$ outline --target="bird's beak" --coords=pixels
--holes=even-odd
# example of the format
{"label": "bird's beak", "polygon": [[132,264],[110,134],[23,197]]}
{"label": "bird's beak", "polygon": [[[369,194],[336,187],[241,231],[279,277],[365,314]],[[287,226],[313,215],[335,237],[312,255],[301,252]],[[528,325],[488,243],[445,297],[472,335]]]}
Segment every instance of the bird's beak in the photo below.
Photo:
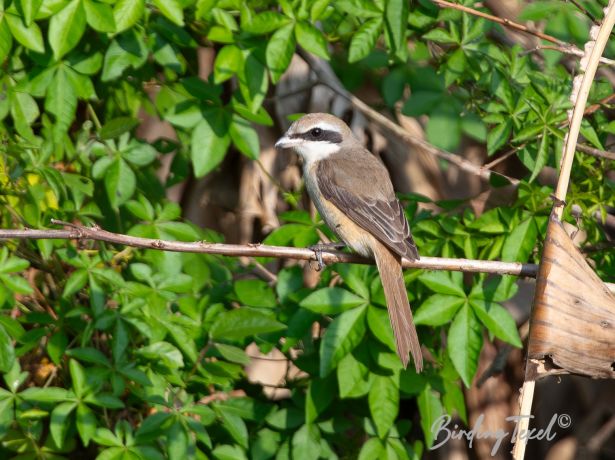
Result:
{"label": "bird's beak", "polygon": [[276,142],[275,147],[277,149],[284,149],[293,147],[299,144],[301,140],[302,139],[295,139],[291,138],[286,135],[282,137]]}

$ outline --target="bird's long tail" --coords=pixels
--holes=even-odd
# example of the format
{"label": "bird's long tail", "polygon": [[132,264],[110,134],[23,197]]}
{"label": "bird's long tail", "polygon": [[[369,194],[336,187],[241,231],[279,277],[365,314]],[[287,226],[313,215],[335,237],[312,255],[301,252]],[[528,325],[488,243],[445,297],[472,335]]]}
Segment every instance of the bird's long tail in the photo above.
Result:
{"label": "bird's long tail", "polygon": [[414,324],[403,276],[401,261],[401,257],[391,251],[385,246],[380,243],[372,247],[382,282],[387,304],[390,322],[393,330],[398,354],[405,368],[407,367],[409,359],[409,353],[411,353],[415,364],[416,371],[421,372],[423,365],[423,360],[420,345]]}

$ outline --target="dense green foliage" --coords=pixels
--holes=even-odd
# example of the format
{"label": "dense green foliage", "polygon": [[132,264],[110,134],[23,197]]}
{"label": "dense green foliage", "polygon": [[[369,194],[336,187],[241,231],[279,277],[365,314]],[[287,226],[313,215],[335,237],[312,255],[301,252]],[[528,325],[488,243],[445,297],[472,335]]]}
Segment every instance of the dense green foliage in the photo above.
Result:
{"label": "dense green foliage", "polygon": [[[476,216],[460,202],[440,202],[440,214],[418,209],[421,196],[402,196],[421,255],[535,262],[551,205],[551,189],[534,183],[543,166],[558,166],[572,77],[554,52],[546,51],[540,63],[519,48],[500,45],[492,23],[450,10],[439,10],[429,2],[346,0],[337,1],[147,0],[0,0],[0,227],[49,228],[51,218],[93,224],[130,235],[184,241],[222,241],[220,236],[181,220],[182,208],[165,199],[165,189],[193,175],[204,176],[216,168],[232,145],[251,160],[259,156],[259,140],[252,124],[273,125],[263,103],[268,90],[280,80],[297,46],[330,61],[350,90],[368,79],[381,87],[383,104],[390,108],[401,101],[406,116],[428,115],[427,139],[441,148],[456,150],[464,135],[486,145],[489,155],[514,147],[527,172],[513,203]],[[339,265],[327,267],[317,288],[305,289],[299,266],[283,268],[274,287],[250,276],[251,270],[231,258],[117,248],[106,245],[40,240],[5,243],[0,251],[0,458],[62,458],[83,455],[101,458],[307,458],[419,458],[432,441],[431,424],[443,411],[467,418],[462,387],[473,381],[483,340],[500,340],[520,347],[516,324],[501,303],[516,293],[515,278],[413,270],[405,275],[422,342],[431,354],[424,374],[402,369],[396,355],[381,288],[375,267]],[[582,155],[576,164],[569,202],[581,206],[580,224],[590,245],[605,240],[598,216],[614,203],[614,183],[605,177],[605,161]],[[287,384],[292,397],[278,401],[266,399],[260,386],[247,381],[244,367],[250,360],[243,348],[254,341],[263,353],[278,347],[305,373]],[[550,18],[546,31],[580,45],[586,40],[589,24],[568,2],[533,3],[524,13],[526,19]],[[291,210],[281,216],[286,223],[266,238],[269,244],[306,246],[318,241],[317,228],[330,232],[300,209],[291,190],[286,197]],[[157,115],[174,125],[180,142],[162,139],[150,145],[134,136],[140,110]],[[588,116],[581,132],[592,146],[603,150],[606,135],[615,131],[603,110]],[[216,47],[215,69],[207,82],[196,77],[198,46]],[[592,252],[599,275],[613,279],[615,270],[612,252]],[[162,184],[155,174],[161,156],[174,154],[169,182]],[[613,91],[610,85],[597,81],[590,98],[594,103]],[[211,397],[242,389],[246,397]],[[598,17],[599,2],[583,2]],[[313,323],[322,325],[322,337],[312,335]],[[146,89],[159,87],[153,100]]]}

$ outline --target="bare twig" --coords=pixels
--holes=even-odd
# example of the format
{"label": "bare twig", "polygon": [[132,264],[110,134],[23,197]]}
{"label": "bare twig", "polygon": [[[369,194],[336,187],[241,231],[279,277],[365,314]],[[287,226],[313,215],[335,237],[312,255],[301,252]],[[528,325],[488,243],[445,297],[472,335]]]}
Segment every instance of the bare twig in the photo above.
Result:
{"label": "bare twig", "polygon": [[[98,227],[87,227],[71,223],[53,220],[54,224],[69,226],[70,230],[37,230],[29,229],[7,230],[0,230],[0,239],[67,239],[99,241],[147,249],[181,252],[200,253],[228,256],[268,257],[285,258],[303,260],[316,260],[314,251],[310,249],[253,244],[243,245],[201,242],[188,242],[170,241],[137,237],[109,232]],[[447,270],[467,272],[477,272],[532,277],[536,276],[537,268],[535,264],[481,260],[442,258],[434,257],[423,257],[415,261],[403,260],[403,266],[407,268],[418,268],[434,270]],[[322,259],[327,264],[340,263],[374,264],[372,260],[353,254],[330,250],[322,250]]]}
{"label": "bare twig", "polygon": [[597,149],[588,145],[578,143],[575,149],[585,153],[586,153],[595,157],[608,159],[611,160],[615,160],[615,152],[611,152]]}
{"label": "bare twig", "polygon": [[613,415],[590,439],[587,444],[588,450],[593,453],[598,453],[604,444],[615,432],[615,415]]}
{"label": "bare twig", "polygon": [[[543,50],[550,50],[581,57],[583,56],[583,51],[572,45],[568,44],[564,46],[544,45],[538,45],[527,52],[533,52]],[[599,62],[603,64],[611,66],[615,66],[615,60],[609,59],[604,57],[600,57]]]}
{"label": "bare twig", "polygon": [[[550,42],[557,46],[538,46],[533,50],[546,49],[552,49],[563,53],[583,57],[583,50],[581,50],[574,45],[558,39],[555,37],[535,30],[506,18],[502,18],[459,4],[454,3],[444,0],[432,0],[433,3],[442,8],[446,8],[455,9],[502,25],[509,28],[532,35],[543,40]],[[605,58],[600,58],[600,62],[611,66],[615,65],[615,61]]]}
{"label": "bare twig", "polygon": [[[440,149],[420,138],[412,135],[403,128],[382,114],[372,108],[344,88],[327,63],[301,50],[300,49],[299,53],[303,59],[307,62],[318,78],[320,82],[348,100],[352,105],[369,119],[380,127],[393,134],[409,145],[422,150],[428,153],[446,161],[456,166],[460,169],[480,177],[482,179],[488,181],[491,175],[491,172],[467,160],[462,157]],[[515,185],[520,182],[516,179],[503,176]]]}
{"label": "bare twig", "polygon": [[590,12],[576,0],[567,0],[569,1],[574,5],[595,24],[599,23],[593,14]]}
{"label": "bare twig", "polygon": [[532,29],[528,27],[505,18],[501,18],[463,5],[450,2],[443,0],[432,0],[433,3],[442,8],[449,8],[454,9],[479,17],[498,23],[509,28],[533,35],[539,38],[561,46],[567,45],[567,43],[552,36]]}

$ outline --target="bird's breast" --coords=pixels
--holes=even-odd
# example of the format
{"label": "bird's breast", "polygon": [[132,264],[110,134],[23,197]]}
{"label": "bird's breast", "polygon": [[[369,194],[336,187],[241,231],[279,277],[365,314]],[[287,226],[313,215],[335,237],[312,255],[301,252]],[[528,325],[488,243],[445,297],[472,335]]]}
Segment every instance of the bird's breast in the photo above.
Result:
{"label": "bird's breast", "polygon": [[312,164],[304,168],[304,175],[306,188],[319,213],[325,222],[334,233],[352,249],[359,254],[365,257],[373,257],[372,249],[375,238],[368,232],[360,227],[355,223],[339,208],[325,198],[320,190],[316,173],[316,164]]}

